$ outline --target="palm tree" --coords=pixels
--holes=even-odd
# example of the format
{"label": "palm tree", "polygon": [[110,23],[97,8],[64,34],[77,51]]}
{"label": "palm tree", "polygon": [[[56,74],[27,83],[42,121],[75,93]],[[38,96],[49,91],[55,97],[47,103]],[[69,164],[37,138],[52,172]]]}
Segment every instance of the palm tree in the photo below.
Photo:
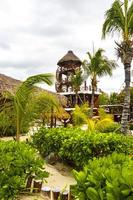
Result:
{"label": "palm tree", "polygon": [[99,78],[104,76],[107,75],[111,76],[112,74],[112,70],[116,68],[117,64],[114,61],[108,60],[108,58],[103,55],[104,50],[102,49],[98,49],[97,51],[92,54],[89,52],[87,53],[89,58],[89,61],[85,60],[83,63],[83,67],[86,72],[87,72],[88,76],[90,76],[91,80],[92,93],[91,104],[90,117],[93,117],[93,113],[94,103],[95,92],[97,88],[97,77],[99,77]]}
{"label": "palm tree", "polygon": [[83,82],[82,71],[79,69],[78,69],[74,72],[76,73],[72,75],[71,78],[71,82],[73,89],[75,93],[75,103],[77,106],[78,102],[78,91],[80,91],[80,87]]}
{"label": "palm tree", "polygon": [[110,94],[109,100],[109,104],[113,105],[118,103],[118,94],[115,92],[114,92]]}
{"label": "palm tree", "polygon": [[31,94],[34,90],[35,88],[35,84],[43,82],[49,85],[51,85],[52,84],[53,76],[52,74],[40,74],[38,75],[32,76],[30,77],[20,85],[14,97],[15,106],[16,112],[16,125],[17,129],[16,136],[16,140],[19,141],[19,140],[21,129],[22,119],[23,121],[25,114],[26,116],[26,110],[28,102],[29,99]]}
{"label": "palm tree", "polygon": [[[55,111],[58,111],[60,109],[61,105],[61,104],[57,96],[54,95],[47,92],[41,91],[43,92],[40,92],[37,96],[33,95],[33,100],[31,113],[34,113],[37,115],[36,118],[36,119],[40,119],[42,120],[38,122],[43,125],[48,124],[50,119],[51,119],[51,129],[53,126],[55,116],[53,116]],[[33,112],[32,111],[33,109]]]}
{"label": "palm tree", "polygon": [[103,37],[104,39],[107,34],[118,32],[116,33],[119,33],[122,39],[123,40],[119,43],[121,44],[116,43],[117,47],[118,58],[119,56],[124,66],[125,76],[125,94],[123,110],[121,124],[121,132],[125,134],[128,132],[128,119],[130,112],[130,73],[131,65],[133,54],[133,43],[132,39],[133,33],[133,3],[132,1],[129,5],[129,0],[125,0],[122,2],[119,0],[115,0],[110,9],[106,11],[104,24],[103,25],[102,34],[103,32]]}

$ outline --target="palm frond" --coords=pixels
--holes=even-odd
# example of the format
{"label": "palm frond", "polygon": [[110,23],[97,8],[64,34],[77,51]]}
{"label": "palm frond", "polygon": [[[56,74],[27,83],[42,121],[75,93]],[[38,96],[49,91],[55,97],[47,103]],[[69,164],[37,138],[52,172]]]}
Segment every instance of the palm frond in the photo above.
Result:
{"label": "palm frond", "polygon": [[127,15],[128,29],[130,36],[130,38],[133,34],[133,2],[132,2],[128,10]]}
{"label": "palm frond", "polygon": [[89,77],[90,75],[92,79],[96,76],[101,77],[105,75],[110,75],[111,77],[112,73],[112,70],[116,68],[117,66],[118,68],[118,66],[115,61],[111,60],[107,60],[109,59],[103,55],[104,50],[100,48],[100,49],[97,50],[91,60],[84,62],[84,66],[83,66],[86,71],[88,74]]}
{"label": "palm frond", "polygon": [[81,84],[83,83],[83,79],[82,72],[81,70],[76,70],[75,74],[71,76],[71,82],[75,92],[78,92],[80,89]]}
{"label": "palm frond", "polygon": [[115,0],[110,9],[108,10],[107,11],[105,15],[105,21],[103,25],[102,32],[102,38],[105,38],[106,34],[108,34],[116,32],[120,33],[121,31],[124,32],[125,28],[125,17],[122,9],[122,5],[121,1],[117,0]]}
{"label": "palm frond", "polygon": [[34,87],[37,83],[41,83],[43,82],[49,85],[51,85],[52,84],[53,76],[52,74],[41,74],[33,76],[30,77],[20,85],[15,95],[14,100],[16,112],[17,124],[17,134],[16,136],[18,141],[21,129],[22,121],[26,113],[26,106],[30,97],[31,93],[32,94]]}
{"label": "palm frond", "polygon": [[105,50],[101,48],[100,48],[96,51],[95,56],[96,57],[98,58],[102,56],[103,52],[105,52]]}
{"label": "palm frond", "polygon": [[20,85],[16,93],[15,97],[15,101],[16,101],[18,106],[20,107],[21,111],[23,111],[25,107],[27,100],[33,90],[34,86],[38,83],[43,83],[41,82],[48,84],[48,85],[52,85],[53,75],[48,73],[49,74],[41,74],[29,77],[29,78]]}
{"label": "palm frond", "polygon": [[91,60],[93,56],[92,56],[90,52],[87,52],[87,56],[88,55],[90,60]]}

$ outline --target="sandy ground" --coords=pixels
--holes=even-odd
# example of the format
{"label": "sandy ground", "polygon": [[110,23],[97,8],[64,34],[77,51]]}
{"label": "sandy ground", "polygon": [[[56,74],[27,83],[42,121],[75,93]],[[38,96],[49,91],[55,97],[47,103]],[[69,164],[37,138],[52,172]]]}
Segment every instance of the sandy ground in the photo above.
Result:
{"label": "sandy ground", "polygon": [[[69,186],[75,184],[75,181],[72,175],[71,170],[72,170],[71,168],[66,166],[61,163],[57,163],[57,164],[53,166],[46,163],[45,170],[49,172],[49,178],[47,178],[47,183],[44,183],[42,187],[49,187],[51,190],[58,189],[62,192],[62,191],[67,190],[69,191]],[[46,197],[42,194],[34,195],[35,194],[31,195],[23,195],[17,200],[50,200],[50,199]]]}
{"label": "sandy ground", "polygon": [[24,195],[20,196],[21,197],[17,200],[49,200],[49,198],[42,196],[44,195],[39,194],[37,195],[26,195],[28,196]]}
{"label": "sandy ground", "polygon": [[[7,141],[13,140],[13,137],[1,137],[0,140]],[[25,140],[31,138],[28,136],[21,136],[20,139],[20,141],[27,141]],[[14,136],[14,138],[15,138],[15,137]]]}
{"label": "sandy ground", "polygon": [[67,189],[68,190],[70,185],[72,185],[76,183],[72,175],[72,169],[66,166],[61,163],[57,163],[57,164],[53,166],[48,164],[47,164],[45,168],[50,174],[48,179],[47,177],[47,183],[44,183],[44,186],[47,186],[51,188],[51,189],[58,188],[61,190]]}

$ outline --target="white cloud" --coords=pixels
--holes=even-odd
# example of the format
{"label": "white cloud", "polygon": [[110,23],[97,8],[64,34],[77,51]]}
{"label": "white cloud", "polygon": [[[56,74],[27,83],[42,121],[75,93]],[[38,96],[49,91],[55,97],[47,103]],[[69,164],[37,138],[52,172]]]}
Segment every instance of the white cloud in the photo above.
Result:
{"label": "white cloud", "polygon": [[[82,60],[85,59],[87,51],[91,51],[93,42],[94,42],[96,48],[103,47],[106,51],[106,55],[111,59],[116,59],[114,47],[115,47],[114,39],[108,37],[105,41],[101,41],[101,31],[104,15],[107,8],[109,8],[113,0],[101,0],[103,1],[95,0],[70,0],[72,1],[64,0],[48,0],[50,1],[42,0],[0,0],[1,5],[0,10],[0,72],[18,79],[24,79],[28,76],[36,73],[55,72],[57,68],[57,61],[66,54],[69,49],[72,49],[77,56]],[[123,70],[122,66],[114,72],[114,76],[110,79],[109,77],[100,80],[99,85],[103,91],[117,91],[123,82],[124,81]]]}

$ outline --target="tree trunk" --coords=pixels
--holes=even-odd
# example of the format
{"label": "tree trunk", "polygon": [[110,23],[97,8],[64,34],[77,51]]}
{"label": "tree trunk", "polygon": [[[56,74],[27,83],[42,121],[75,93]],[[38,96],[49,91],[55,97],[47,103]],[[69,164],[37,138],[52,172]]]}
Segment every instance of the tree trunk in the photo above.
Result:
{"label": "tree trunk", "polygon": [[54,126],[56,129],[56,122],[57,120],[55,116],[54,120],[55,118],[54,122]]}
{"label": "tree trunk", "polygon": [[16,141],[19,141],[20,139],[20,113],[18,108],[16,112],[17,112],[17,118],[16,121],[17,119],[16,124]]}
{"label": "tree trunk", "polygon": [[50,128],[53,128],[54,122],[54,118],[53,113],[54,111],[52,106],[51,111],[51,119]]}
{"label": "tree trunk", "polygon": [[79,104],[78,103],[78,94],[79,93],[75,92],[75,105]]}
{"label": "tree trunk", "polygon": [[123,109],[121,123],[121,131],[123,134],[127,134],[128,132],[128,122],[130,114],[130,73],[131,63],[126,63],[124,64],[125,76],[125,95]]}
{"label": "tree trunk", "polygon": [[83,104],[83,100],[81,98],[79,94],[77,94],[79,101],[80,99],[81,104]]}
{"label": "tree trunk", "polygon": [[91,102],[90,115],[91,119],[93,116],[94,101],[95,89],[95,88],[92,83],[92,93]]}

